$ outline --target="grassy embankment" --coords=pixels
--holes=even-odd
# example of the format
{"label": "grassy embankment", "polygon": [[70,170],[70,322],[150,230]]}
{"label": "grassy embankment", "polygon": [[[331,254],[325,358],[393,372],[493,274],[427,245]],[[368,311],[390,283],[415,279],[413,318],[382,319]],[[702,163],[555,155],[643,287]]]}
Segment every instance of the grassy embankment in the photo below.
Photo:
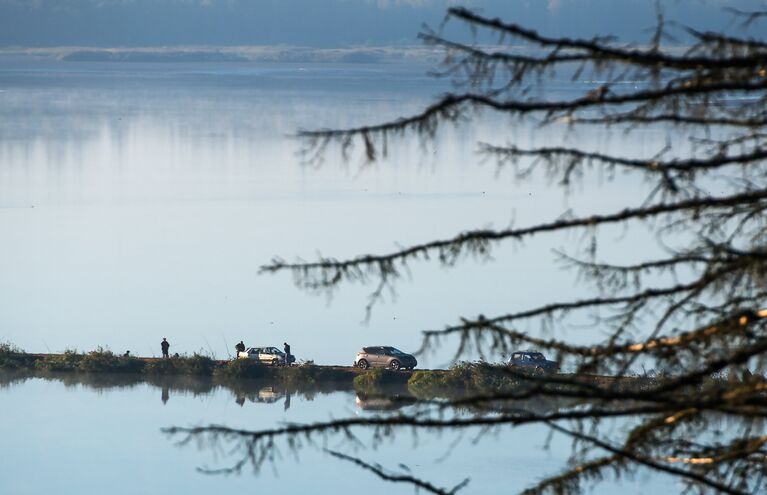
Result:
{"label": "grassy embankment", "polygon": [[220,361],[201,354],[164,359],[129,357],[119,356],[107,349],[101,348],[85,353],[68,350],[61,354],[29,354],[10,344],[0,344],[0,370],[9,371],[46,373],[50,374],[73,373],[106,374],[125,374],[142,375],[148,379],[166,376],[186,376],[204,378],[212,378],[221,383],[243,379],[253,379],[274,382],[284,386],[321,389],[326,388],[351,388],[356,370],[344,368],[316,366],[312,364],[287,367],[274,367],[262,365],[249,360]]}
{"label": "grassy embankment", "polygon": [[417,370],[410,373],[397,372],[384,369],[369,370],[355,377],[353,383],[356,390],[361,392],[370,393],[406,390],[410,394],[421,399],[429,399],[447,397],[458,397],[469,394],[493,391],[510,391],[516,389],[522,385],[522,381],[509,375],[507,367],[503,366],[484,363],[459,363],[446,370]]}
{"label": "grassy embankment", "polygon": [[[410,373],[396,372],[384,369],[370,370],[355,377],[353,382],[356,391],[368,393],[406,392],[416,398],[424,400],[443,398],[453,399],[475,395],[516,393],[541,384],[537,377],[518,372],[512,374],[507,366],[480,362],[461,362],[445,370],[417,370]],[[613,387],[617,384],[620,391],[636,391],[658,384],[659,377],[633,376],[616,377],[588,375],[556,375],[566,381],[582,382],[601,387]],[[563,390],[577,387],[571,383],[546,383],[546,388],[550,391]]]}
{"label": "grassy embankment", "polygon": [[[309,364],[287,367],[276,367],[261,365],[249,360],[220,361],[198,354],[168,359],[125,357],[116,355],[107,349],[99,348],[86,354],[68,350],[62,354],[39,355],[26,353],[10,344],[0,344],[0,370],[28,372],[59,376],[66,373],[108,374],[113,375],[132,375],[131,381],[142,380],[153,382],[168,377],[190,377],[200,378],[231,387],[244,380],[255,380],[272,383],[290,389],[319,391],[352,390],[368,394],[408,394],[420,399],[452,398],[481,393],[512,391],[529,386],[530,382],[522,377],[510,375],[506,366],[483,363],[460,363],[447,370],[392,371],[383,369],[363,371],[347,367],[319,366]],[[644,387],[655,380],[646,377],[620,378],[622,387]],[[615,380],[608,377],[579,377],[597,385],[613,385]]]}

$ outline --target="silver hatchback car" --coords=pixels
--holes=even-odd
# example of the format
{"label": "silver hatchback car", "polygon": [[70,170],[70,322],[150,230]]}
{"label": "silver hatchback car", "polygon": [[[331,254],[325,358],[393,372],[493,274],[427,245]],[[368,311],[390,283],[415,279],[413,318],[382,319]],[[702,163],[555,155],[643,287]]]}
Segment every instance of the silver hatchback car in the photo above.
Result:
{"label": "silver hatchback car", "polygon": [[363,369],[374,367],[388,368],[393,370],[408,369],[414,369],[417,365],[417,361],[415,357],[396,348],[389,346],[373,346],[369,347],[364,347],[358,352],[354,361],[354,366]]}
{"label": "silver hatchback car", "polygon": [[269,364],[275,366],[285,365],[286,361],[286,358],[284,353],[275,347],[251,347],[242,352],[238,352],[237,358],[242,359],[250,359],[262,364]]}

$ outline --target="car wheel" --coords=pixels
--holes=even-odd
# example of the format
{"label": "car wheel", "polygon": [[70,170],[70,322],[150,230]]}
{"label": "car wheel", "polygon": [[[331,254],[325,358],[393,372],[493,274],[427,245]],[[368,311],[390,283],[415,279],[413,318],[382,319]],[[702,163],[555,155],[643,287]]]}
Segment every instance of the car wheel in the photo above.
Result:
{"label": "car wheel", "polygon": [[536,375],[541,375],[545,373],[545,369],[543,367],[539,366],[537,366],[534,370]]}
{"label": "car wheel", "polygon": [[361,369],[365,370],[369,368],[369,364],[367,360],[364,359],[360,359],[357,364],[357,366]]}
{"label": "car wheel", "polygon": [[394,361],[393,359],[389,365],[390,369],[396,371],[400,369],[401,368],[401,364],[400,361],[399,361],[395,359]]}
{"label": "car wheel", "polygon": [[272,360],[271,364],[274,366],[278,366],[280,361],[278,361],[280,360],[275,358],[275,359]]}

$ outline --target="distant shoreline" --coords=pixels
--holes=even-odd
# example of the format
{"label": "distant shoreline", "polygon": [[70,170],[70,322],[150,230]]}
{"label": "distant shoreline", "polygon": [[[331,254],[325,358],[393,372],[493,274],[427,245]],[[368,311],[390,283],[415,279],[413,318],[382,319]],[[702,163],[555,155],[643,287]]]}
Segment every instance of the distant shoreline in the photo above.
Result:
{"label": "distant shoreline", "polygon": [[228,62],[297,63],[336,63],[343,64],[420,63],[433,65],[439,62],[445,54],[433,48],[421,46],[382,47],[317,48],[294,46],[242,46],[222,47],[200,46],[152,47],[127,48],[123,47],[97,47],[64,46],[41,48],[15,47],[0,48],[0,56],[20,56],[52,58],[64,62],[109,62],[132,63],[224,63]]}

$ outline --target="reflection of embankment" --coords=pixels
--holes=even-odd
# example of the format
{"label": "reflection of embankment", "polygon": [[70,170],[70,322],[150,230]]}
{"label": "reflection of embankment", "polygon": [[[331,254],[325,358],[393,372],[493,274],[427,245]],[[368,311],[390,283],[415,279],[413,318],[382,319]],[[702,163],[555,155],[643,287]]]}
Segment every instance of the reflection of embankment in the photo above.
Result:
{"label": "reflection of embankment", "polygon": [[[235,402],[241,406],[249,404],[261,405],[280,404],[287,410],[291,405],[291,399],[298,396],[311,401],[316,395],[353,390],[349,385],[324,383],[319,386],[311,382],[289,385],[283,382],[266,379],[221,380],[213,377],[144,375],[140,374],[111,374],[32,371],[0,372],[0,388],[21,384],[29,380],[43,380],[60,382],[66,387],[81,387],[101,392],[113,389],[129,389],[148,385],[157,389],[162,402],[166,403],[175,396],[205,396],[222,389],[231,393]],[[358,390],[355,400],[357,406],[361,411],[375,412],[396,411],[404,407],[413,405],[426,397],[412,394],[406,380],[398,379],[398,384],[382,383],[366,391]],[[507,412],[521,410],[541,412],[572,407],[574,403],[563,398],[537,397],[533,399],[510,401],[487,401],[478,406],[458,407],[468,413],[479,413],[488,411]],[[452,390],[450,394],[432,395],[429,400],[439,397],[467,397],[483,391]],[[387,372],[373,374],[379,377],[386,377],[382,381],[393,380]]]}
{"label": "reflection of embankment", "polygon": [[148,376],[140,374],[51,372],[43,371],[22,371],[6,372],[0,371],[0,386],[6,386],[31,380],[38,380],[55,381],[61,383],[66,387],[82,387],[97,391],[105,391],[113,389],[129,389],[145,385],[149,385],[160,388],[168,388],[176,392],[195,395],[203,395],[211,393],[218,386],[210,378],[187,376]]}
{"label": "reflection of embankment", "polygon": [[[372,370],[360,374],[353,380],[347,374],[319,367],[269,368],[269,376],[257,378],[234,378],[215,374],[211,376],[177,375],[165,375],[142,373],[53,372],[44,370],[0,371],[0,388],[9,387],[31,380],[44,380],[61,382],[65,387],[79,387],[99,391],[151,386],[157,390],[163,405],[176,396],[205,396],[221,390],[231,392],[234,402],[240,405],[282,405],[284,409],[291,408],[291,399],[298,396],[311,401],[316,395],[356,390],[356,404],[361,411],[378,412],[395,411],[418,403],[448,405],[454,411],[475,414],[495,413],[520,414],[560,412],[586,406],[593,401],[568,397],[568,385],[548,385],[544,393],[527,394],[540,385],[538,381],[510,375],[503,367],[471,364],[464,364],[445,370],[421,371],[412,373],[383,370]],[[619,380],[602,377],[579,377],[571,375],[557,375],[552,378],[559,380],[584,380],[591,384],[600,384],[605,391],[619,383],[619,388],[637,389],[658,384],[658,379],[652,378],[629,377]]]}
{"label": "reflection of embankment", "polygon": [[342,390],[351,390],[351,386],[343,386],[339,384],[325,383],[321,387],[315,386],[310,383],[294,385],[267,379],[254,379],[224,380],[214,377],[206,377],[175,375],[168,376],[131,373],[100,373],[29,371],[18,370],[14,371],[0,371],[0,388],[9,387],[33,380],[55,381],[72,388],[80,387],[101,392],[113,389],[122,390],[145,386],[149,386],[158,389],[162,402],[166,403],[174,396],[206,396],[218,390],[228,390],[238,404],[243,405],[247,402],[258,404],[271,404],[282,401],[286,409],[290,407],[291,396],[300,396],[310,400],[319,394],[330,393]]}

